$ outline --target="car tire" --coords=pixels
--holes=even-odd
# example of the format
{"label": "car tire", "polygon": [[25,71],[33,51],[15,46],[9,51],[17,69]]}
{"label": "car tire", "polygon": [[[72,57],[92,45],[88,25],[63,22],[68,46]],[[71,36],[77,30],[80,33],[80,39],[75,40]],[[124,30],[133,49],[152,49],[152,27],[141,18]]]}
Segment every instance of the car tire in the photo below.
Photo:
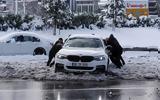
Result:
{"label": "car tire", "polygon": [[39,47],[35,49],[33,53],[33,57],[35,55],[46,55],[46,50],[44,48],[40,47]]}

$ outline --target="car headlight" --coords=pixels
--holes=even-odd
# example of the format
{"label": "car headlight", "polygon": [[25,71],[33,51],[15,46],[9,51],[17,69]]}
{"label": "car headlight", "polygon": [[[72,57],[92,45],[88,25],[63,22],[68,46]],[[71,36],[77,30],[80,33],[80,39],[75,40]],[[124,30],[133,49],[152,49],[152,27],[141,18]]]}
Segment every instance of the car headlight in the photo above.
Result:
{"label": "car headlight", "polygon": [[97,61],[101,61],[105,60],[105,57],[103,56],[96,56],[94,59]]}
{"label": "car headlight", "polygon": [[58,54],[57,57],[59,59],[66,59],[67,57],[67,56],[62,54]]}

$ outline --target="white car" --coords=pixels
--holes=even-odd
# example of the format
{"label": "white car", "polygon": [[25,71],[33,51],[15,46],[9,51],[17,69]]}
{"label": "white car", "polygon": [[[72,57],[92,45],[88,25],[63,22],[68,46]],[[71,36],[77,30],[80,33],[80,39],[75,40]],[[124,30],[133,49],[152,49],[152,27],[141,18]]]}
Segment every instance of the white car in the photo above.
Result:
{"label": "white car", "polygon": [[56,54],[55,59],[55,65],[54,63],[55,72],[92,72],[106,72],[107,70],[108,65],[109,61],[108,56],[105,51],[105,46],[102,38],[96,35],[92,34],[76,34],[69,36],[69,37],[66,41],[62,49]]}
{"label": "white car", "polygon": [[16,55],[31,54],[33,55],[46,54],[44,55],[48,54],[49,51],[51,47],[51,41],[46,38],[45,38],[38,34],[31,32],[12,32],[14,33],[10,33],[6,35],[0,37],[0,55]]}

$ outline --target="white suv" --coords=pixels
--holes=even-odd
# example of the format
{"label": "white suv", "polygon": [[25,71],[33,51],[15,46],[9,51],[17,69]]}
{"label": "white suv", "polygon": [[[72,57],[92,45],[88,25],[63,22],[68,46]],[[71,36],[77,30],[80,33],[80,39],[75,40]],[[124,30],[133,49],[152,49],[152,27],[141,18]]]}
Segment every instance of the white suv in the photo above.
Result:
{"label": "white suv", "polygon": [[108,56],[105,52],[105,46],[102,39],[98,36],[93,34],[76,34],[69,36],[69,37],[66,41],[62,49],[56,54],[55,59],[55,65],[54,63],[55,72],[63,71],[72,72],[103,72],[107,71],[108,60]]}

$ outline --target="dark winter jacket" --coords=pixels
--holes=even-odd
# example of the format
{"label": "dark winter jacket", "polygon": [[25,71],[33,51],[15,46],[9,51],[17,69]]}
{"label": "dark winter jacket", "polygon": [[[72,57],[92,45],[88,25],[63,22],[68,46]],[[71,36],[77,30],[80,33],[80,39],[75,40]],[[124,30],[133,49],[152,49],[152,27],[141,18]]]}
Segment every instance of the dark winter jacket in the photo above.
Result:
{"label": "dark winter jacket", "polygon": [[[49,52],[49,58],[47,64],[47,66],[51,65],[50,66],[52,65],[50,64],[52,60],[55,56],[58,51],[62,48],[63,44],[63,39],[59,39],[58,42],[57,40],[55,44],[54,44]],[[52,64],[54,64],[53,62]]]}
{"label": "dark winter jacket", "polygon": [[111,45],[112,47],[110,51],[112,54],[112,55],[116,57],[117,56],[121,56],[121,55],[123,51],[123,49],[115,37],[111,34],[108,40],[107,41],[107,45]]}
{"label": "dark winter jacket", "polygon": [[49,54],[51,54],[54,58],[56,54],[62,47],[63,45],[63,42],[57,41],[56,42],[52,47]]}

